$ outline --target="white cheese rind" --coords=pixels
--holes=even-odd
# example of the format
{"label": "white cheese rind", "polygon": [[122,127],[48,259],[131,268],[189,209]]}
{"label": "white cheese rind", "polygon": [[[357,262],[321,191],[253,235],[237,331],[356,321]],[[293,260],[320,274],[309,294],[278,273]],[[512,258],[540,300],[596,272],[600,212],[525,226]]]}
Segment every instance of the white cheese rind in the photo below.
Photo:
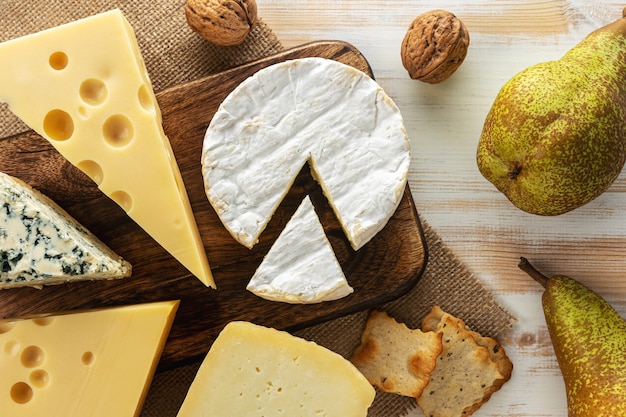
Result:
{"label": "white cheese rind", "polygon": [[340,299],[352,293],[354,289],[350,287],[323,229],[309,196],[306,196],[269,251],[248,284],[247,289],[262,298],[273,301],[307,304]]}
{"label": "white cheese rind", "polygon": [[230,322],[222,331],[212,346],[197,373],[177,416],[182,417],[210,416],[215,417],[231,417],[235,416],[256,417],[284,416],[295,417],[313,416],[334,417],[365,417],[375,395],[375,390],[360,372],[348,361],[340,355],[312,342],[294,336],[288,333],[246,322]]}
{"label": "white cheese rind", "polygon": [[20,180],[0,172],[0,288],[10,288],[24,286],[38,286],[56,284],[69,281],[125,278],[131,275],[131,265],[115,253],[50,199]]}
{"label": "white cheese rind", "polygon": [[277,64],[261,70],[240,84],[221,104],[206,132],[203,145],[202,166],[207,196],[226,228],[237,241],[250,248],[254,245],[306,161],[310,162],[313,174],[322,187],[341,224],[348,239],[355,250],[363,246],[384,227],[397,208],[405,189],[410,159],[410,145],[399,109],[378,84],[364,73],[342,63],[322,58],[303,58]]}

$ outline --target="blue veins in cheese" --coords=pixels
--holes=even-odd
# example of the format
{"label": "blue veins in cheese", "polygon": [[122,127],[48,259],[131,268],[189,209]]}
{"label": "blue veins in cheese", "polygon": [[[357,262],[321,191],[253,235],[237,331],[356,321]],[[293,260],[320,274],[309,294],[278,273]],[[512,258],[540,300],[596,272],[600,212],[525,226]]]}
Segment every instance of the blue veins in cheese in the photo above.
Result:
{"label": "blue veins in cheese", "polygon": [[247,289],[259,297],[273,301],[307,304],[340,299],[352,293],[354,289],[349,285],[316,213],[309,196],[306,196],[265,257],[248,284]]}
{"label": "blue veins in cheese", "polygon": [[12,112],[44,138],[67,160],[90,177],[102,192],[118,204],[142,229],[207,286],[215,287],[204,246],[178,164],[170,142],[163,129],[161,112],[133,28],[118,8],[19,38],[0,43],[0,101],[5,101]]}
{"label": "blue veins in cheese", "polygon": [[0,289],[27,286],[38,287],[70,281],[81,280],[115,279],[129,277],[132,271],[131,265],[109,248],[53,201],[24,182],[4,173],[0,173]]}

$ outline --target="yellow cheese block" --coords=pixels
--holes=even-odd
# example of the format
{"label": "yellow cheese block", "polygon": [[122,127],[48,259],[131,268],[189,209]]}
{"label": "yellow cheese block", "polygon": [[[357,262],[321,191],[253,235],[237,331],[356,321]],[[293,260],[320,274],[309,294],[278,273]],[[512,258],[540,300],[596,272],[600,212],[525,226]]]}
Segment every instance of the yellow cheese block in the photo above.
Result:
{"label": "yellow cheese block", "polygon": [[206,255],[174,154],[162,127],[160,110],[132,28],[118,9],[100,14],[0,44],[0,101],[6,101],[13,112],[35,131],[45,138],[68,160],[88,175],[104,193],[116,202],[151,236],[206,285],[214,286]]}
{"label": "yellow cheese block", "polygon": [[246,322],[231,322],[223,330],[214,343],[198,371],[179,412],[177,417],[198,417],[202,416],[221,417],[243,416],[252,417],[286,416],[365,417],[375,395],[375,390],[360,372],[348,361],[340,355],[312,342],[293,336],[288,333]]}
{"label": "yellow cheese block", "polygon": [[178,306],[178,301],[162,302],[11,321],[0,321],[0,416],[26,417],[56,416],[63,417],[131,417],[138,416]]}

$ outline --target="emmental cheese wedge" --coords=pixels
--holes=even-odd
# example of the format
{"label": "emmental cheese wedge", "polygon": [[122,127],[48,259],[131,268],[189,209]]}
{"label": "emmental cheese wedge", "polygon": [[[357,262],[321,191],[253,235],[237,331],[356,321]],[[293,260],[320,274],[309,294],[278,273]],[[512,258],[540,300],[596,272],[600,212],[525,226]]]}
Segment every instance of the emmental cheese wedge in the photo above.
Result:
{"label": "emmental cheese wedge", "polygon": [[52,416],[75,417],[138,417],[178,306],[178,301],[168,301],[9,321],[0,321],[0,412],[1,416],[30,417]]}
{"label": "emmental cheese wedge", "polygon": [[310,197],[306,196],[275,242],[272,246],[246,287],[249,291],[265,299],[295,304],[309,304],[340,299],[352,293],[353,289],[349,285],[316,213]]}
{"label": "emmental cheese wedge", "polygon": [[305,163],[309,163],[314,177],[320,184],[352,247],[357,250],[367,243],[386,225],[400,202],[405,188],[410,160],[410,145],[399,109],[375,81],[359,70],[333,60],[321,58],[303,58],[284,62],[264,68],[240,84],[221,104],[206,132],[203,145],[202,166],[207,196],[226,228],[237,241],[249,248],[254,245]]}
{"label": "emmental cheese wedge", "polygon": [[117,203],[151,236],[206,285],[214,286],[206,255],[174,154],[162,127],[160,110],[132,28],[119,10],[113,10],[0,44],[0,101],[7,101],[10,110],[35,131],[46,139],[69,161],[87,174],[103,192]]}
{"label": "emmental cheese wedge", "polygon": [[288,333],[246,322],[230,322],[222,331],[215,341],[197,373],[177,417],[197,417],[201,416],[224,417],[242,416],[251,417],[285,416],[294,417],[316,416],[333,417],[365,417],[376,392],[362,374],[348,361],[340,355],[312,342],[294,336]]}
{"label": "emmental cheese wedge", "polygon": [[132,269],[130,264],[114,252],[73,218],[53,201],[21,180],[0,172],[0,289],[28,286],[38,287],[72,281],[126,278],[131,275]]}

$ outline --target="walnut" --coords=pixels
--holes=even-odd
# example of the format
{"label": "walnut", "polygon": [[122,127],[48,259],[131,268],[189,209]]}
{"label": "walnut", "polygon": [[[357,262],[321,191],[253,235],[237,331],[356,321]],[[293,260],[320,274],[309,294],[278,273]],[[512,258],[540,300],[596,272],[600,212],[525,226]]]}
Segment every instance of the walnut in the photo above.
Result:
{"label": "walnut", "polygon": [[409,27],[402,43],[401,56],[403,65],[408,72],[411,78],[433,84],[442,82],[455,72],[465,59],[469,45],[469,33],[463,22],[450,12],[443,10],[433,10],[420,15],[415,18]]}
{"label": "walnut", "polygon": [[255,0],[187,0],[185,8],[185,16],[190,27],[208,41],[217,45],[224,46],[231,46],[241,44],[253,26],[257,19],[257,6]]}

